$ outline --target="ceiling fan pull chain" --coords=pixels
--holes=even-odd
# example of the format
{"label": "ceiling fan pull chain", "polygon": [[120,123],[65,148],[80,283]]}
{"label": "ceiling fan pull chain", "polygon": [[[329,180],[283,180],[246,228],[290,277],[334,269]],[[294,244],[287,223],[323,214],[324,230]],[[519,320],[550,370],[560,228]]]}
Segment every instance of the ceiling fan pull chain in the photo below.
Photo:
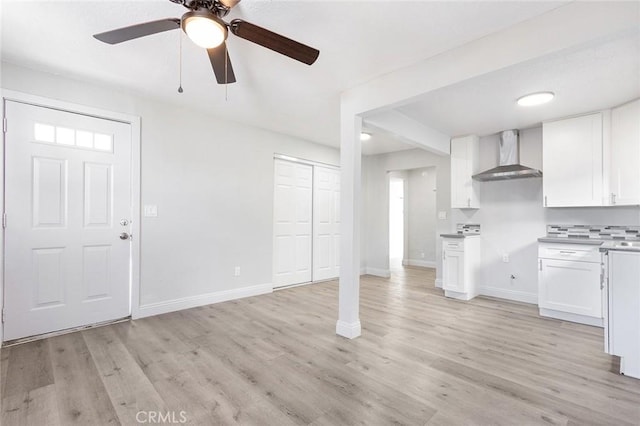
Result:
{"label": "ceiling fan pull chain", "polygon": [[179,82],[178,93],[183,93],[183,89],[181,84],[182,82],[182,31],[180,31],[179,34]]}
{"label": "ceiling fan pull chain", "polygon": [[225,55],[225,102],[228,102],[228,54],[227,45],[228,44],[224,43]]}

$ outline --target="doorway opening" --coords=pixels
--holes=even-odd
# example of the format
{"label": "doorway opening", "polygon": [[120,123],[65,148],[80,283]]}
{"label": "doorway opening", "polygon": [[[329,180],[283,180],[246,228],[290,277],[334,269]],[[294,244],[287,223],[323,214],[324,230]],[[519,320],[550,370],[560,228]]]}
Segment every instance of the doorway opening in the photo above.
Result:
{"label": "doorway opening", "polygon": [[404,206],[405,198],[405,184],[404,179],[391,177],[389,187],[389,263],[390,269],[394,269],[401,268],[403,264],[404,252],[404,241],[405,221],[404,214],[405,210]]}

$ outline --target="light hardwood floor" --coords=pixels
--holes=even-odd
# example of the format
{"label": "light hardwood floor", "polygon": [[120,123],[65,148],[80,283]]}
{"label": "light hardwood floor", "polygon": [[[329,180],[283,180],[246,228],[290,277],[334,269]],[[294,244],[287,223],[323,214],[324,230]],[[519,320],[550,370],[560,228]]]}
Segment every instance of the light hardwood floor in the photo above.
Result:
{"label": "light hardwood floor", "polygon": [[229,302],[103,327],[1,349],[2,425],[117,424],[130,425],[149,420],[147,412],[159,412],[176,422],[187,419],[187,424],[208,425],[254,424],[259,425],[385,425],[392,424],[427,425],[640,424],[640,381],[613,373],[615,360],[603,352],[603,332],[598,328],[540,318],[534,306],[484,298],[461,302],[444,298],[440,290],[433,288],[434,270],[411,268],[395,271],[390,280],[364,276],[361,285],[361,316],[363,336],[352,341],[335,336],[337,282],[330,282],[280,291],[273,294]]}

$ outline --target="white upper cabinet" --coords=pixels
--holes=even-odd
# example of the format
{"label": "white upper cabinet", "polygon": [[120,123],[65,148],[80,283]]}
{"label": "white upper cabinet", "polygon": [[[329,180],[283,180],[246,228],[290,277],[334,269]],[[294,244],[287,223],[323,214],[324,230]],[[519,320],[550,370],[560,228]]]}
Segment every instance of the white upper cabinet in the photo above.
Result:
{"label": "white upper cabinet", "polygon": [[610,185],[609,204],[614,205],[640,205],[640,200],[640,99],[612,109],[611,122],[611,142]]}
{"label": "white upper cabinet", "polygon": [[603,206],[603,121],[602,112],[550,122],[543,123],[543,178],[544,206],[551,207]]}
{"label": "white upper cabinet", "polygon": [[471,177],[479,171],[479,140],[478,136],[472,135],[459,138],[453,138],[451,141],[451,208],[480,208],[478,183]]}

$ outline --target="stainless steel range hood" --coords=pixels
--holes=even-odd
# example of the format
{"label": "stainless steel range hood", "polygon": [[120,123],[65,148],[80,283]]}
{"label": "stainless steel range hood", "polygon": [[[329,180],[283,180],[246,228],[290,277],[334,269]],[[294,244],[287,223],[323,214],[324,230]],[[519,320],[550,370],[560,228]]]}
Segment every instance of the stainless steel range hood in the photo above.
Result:
{"label": "stainless steel range hood", "polygon": [[519,164],[519,134],[518,130],[508,130],[501,133],[500,138],[500,153],[499,166],[472,176],[474,180],[483,181],[508,180],[512,179],[542,177],[542,171],[524,166]]}

